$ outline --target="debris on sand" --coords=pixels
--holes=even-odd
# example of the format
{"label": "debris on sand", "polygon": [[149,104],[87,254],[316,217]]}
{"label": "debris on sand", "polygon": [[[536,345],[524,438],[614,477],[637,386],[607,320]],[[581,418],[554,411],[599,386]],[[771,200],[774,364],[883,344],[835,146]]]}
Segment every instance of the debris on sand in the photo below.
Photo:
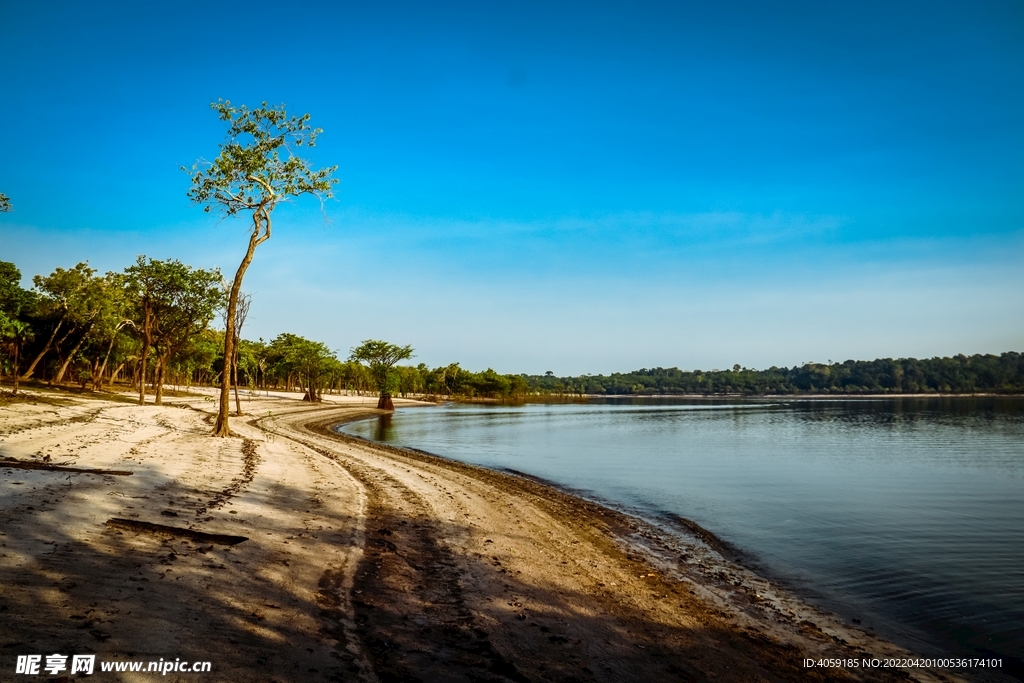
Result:
{"label": "debris on sand", "polygon": [[111,470],[73,467],[39,462],[24,461],[11,458],[0,459],[0,467],[18,469],[41,470],[95,474],[126,476],[131,476],[134,472],[125,470]]}
{"label": "debris on sand", "polygon": [[236,545],[250,539],[246,537],[203,532],[164,525],[120,518],[112,518],[106,521],[106,525],[115,528],[138,532],[182,538],[186,538],[201,543],[214,543],[222,545]]}

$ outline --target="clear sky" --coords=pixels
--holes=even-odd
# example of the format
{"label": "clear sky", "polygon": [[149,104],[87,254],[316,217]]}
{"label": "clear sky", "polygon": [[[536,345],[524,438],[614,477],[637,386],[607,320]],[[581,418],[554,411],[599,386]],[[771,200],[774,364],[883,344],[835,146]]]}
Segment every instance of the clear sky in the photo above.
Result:
{"label": "clear sky", "polygon": [[208,103],[284,103],[325,130],[311,156],[318,165],[337,165],[340,184],[323,217],[312,199],[277,210],[274,237],[259,249],[243,285],[255,298],[245,336],[271,338],[283,330],[324,341],[342,354],[365,337],[414,345],[418,361],[511,372],[582,374],[660,366],[689,369],[1024,350],[1024,3],[1004,2],[724,2],[436,3],[0,2],[0,192],[10,195],[15,211],[0,215],[0,259],[14,261],[27,277],[84,260],[102,271],[123,269],[139,254],[234,272],[245,245],[245,221],[218,221],[187,201],[188,178],[178,167],[215,156],[224,131]]}

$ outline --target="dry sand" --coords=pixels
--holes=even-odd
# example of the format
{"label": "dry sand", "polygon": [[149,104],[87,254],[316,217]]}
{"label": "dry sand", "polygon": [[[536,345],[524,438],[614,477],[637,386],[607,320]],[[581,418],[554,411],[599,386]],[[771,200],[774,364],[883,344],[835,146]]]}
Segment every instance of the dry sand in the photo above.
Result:
{"label": "dry sand", "polygon": [[[0,467],[0,680],[13,680],[16,654],[95,653],[101,661],[210,660],[212,672],[162,675],[165,681],[624,681],[961,680],[957,673],[928,670],[806,669],[802,659],[908,656],[904,651],[803,604],[788,593],[729,560],[712,536],[684,525],[673,534],[531,480],[335,435],[329,426],[375,412],[365,399],[338,399],[313,407],[285,394],[246,400],[247,417],[231,420],[239,438],[209,438],[212,402],[209,396],[174,398],[159,408],[32,390],[35,399],[0,402],[0,458],[133,473],[129,475]],[[249,539],[236,545],[137,531],[106,523],[113,517]],[[97,673],[98,681],[152,681],[156,673]]]}

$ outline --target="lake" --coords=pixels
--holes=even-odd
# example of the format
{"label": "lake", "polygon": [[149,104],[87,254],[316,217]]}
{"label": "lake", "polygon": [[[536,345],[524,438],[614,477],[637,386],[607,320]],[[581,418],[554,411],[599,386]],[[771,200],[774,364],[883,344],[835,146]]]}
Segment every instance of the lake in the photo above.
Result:
{"label": "lake", "polygon": [[763,571],[811,601],[924,654],[995,654],[1005,658],[1003,673],[1023,673],[1024,647],[1024,399],[970,398],[721,401],[653,398],[593,400],[587,403],[496,406],[450,404],[434,408],[399,409],[394,415],[345,425],[340,431],[373,440],[413,447],[468,463],[528,473],[655,522],[670,512],[693,520],[750,555]]}

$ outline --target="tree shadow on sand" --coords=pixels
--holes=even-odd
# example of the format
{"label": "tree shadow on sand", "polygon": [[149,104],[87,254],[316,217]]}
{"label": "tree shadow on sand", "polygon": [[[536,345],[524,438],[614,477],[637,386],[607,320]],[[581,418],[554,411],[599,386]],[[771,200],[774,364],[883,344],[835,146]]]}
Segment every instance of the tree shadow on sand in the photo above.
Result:
{"label": "tree shadow on sand", "polygon": [[[185,500],[192,493],[175,480],[150,476],[152,487],[135,495],[114,477],[79,475],[71,482],[58,473],[33,472],[34,495],[20,505],[2,507],[0,619],[2,623],[0,668],[13,675],[18,654],[96,654],[98,660],[207,660],[212,662],[212,674],[203,674],[203,681],[344,681],[360,674],[359,660],[346,647],[343,624],[348,618],[347,595],[339,595],[342,585],[330,578],[345,569],[319,548],[339,549],[352,544],[353,516],[328,511],[310,501],[309,523],[293,527],[282,521],[258,521],[244,527],[248,541],[232,546],[114,528],[104,525],[106,518],[132,516],[144,521],[209,531],[238,533],[239,525],[227,527],[223,520],[194,524],[195,518],[180,504],[174,518],[160,515],[166,498]],[[76,501],[83,488],[105,489],[102,504],[87,507]],[[310,499],[310,491],[277,486],[272,495],[299,501]],[[293,553],[261,541],[275,537],[292,538]],[[161,680],[195,680],[195,674],[169,674]],[[103,674],[120,680],[133,680],[130,674]]]}

